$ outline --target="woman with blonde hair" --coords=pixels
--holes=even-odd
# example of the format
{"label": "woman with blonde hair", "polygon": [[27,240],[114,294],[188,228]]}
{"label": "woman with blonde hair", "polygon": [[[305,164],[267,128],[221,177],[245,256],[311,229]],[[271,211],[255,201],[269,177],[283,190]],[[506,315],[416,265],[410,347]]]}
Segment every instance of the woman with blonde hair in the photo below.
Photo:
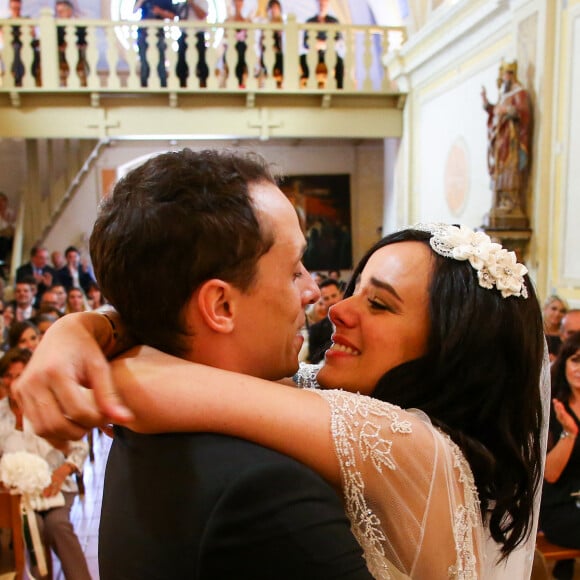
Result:
{"label": "woman with blonde hair", "polygon": [[67,291],[67,298],[65,310],[65,314],[84,312],[92,310],[82,289],[73,287]]}
{"label": "woman with blonde hair", "polygon": [[548,297],[544,303],[543,309],[544,332],[546,337],[549,353],[552,361],[558,353],[561,344],[560,329],[561,322],[568,310],[568,306],[565,300],[554,294]]}

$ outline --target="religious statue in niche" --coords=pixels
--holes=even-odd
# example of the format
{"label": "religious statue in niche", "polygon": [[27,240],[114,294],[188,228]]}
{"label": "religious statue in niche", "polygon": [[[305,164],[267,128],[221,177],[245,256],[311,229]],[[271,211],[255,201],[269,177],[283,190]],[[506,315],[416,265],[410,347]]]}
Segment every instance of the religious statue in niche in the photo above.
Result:
{"label": "religious statue in niche", "polygon": [[528,229],[529,222],[526,212],[526,195],[530,166],[530,155],[532,128],[532,109],[528,91],[520,84],[517,74],[517,61],[501,64],[498,78],[499,98],[496,104],[490,103],[487,97],[486,88],[482,87],[483,106],[488,115],[488,164],[493,194],[493,202],[489,217],[489,227],[501,229]]}

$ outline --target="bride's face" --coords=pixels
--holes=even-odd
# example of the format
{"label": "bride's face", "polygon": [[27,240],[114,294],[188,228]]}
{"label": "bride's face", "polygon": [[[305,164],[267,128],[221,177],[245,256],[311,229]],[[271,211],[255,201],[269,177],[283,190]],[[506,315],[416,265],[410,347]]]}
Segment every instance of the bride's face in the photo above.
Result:
{"label": "bride's face", "polygon": [[325,388],[342,388],[346,390],[368,394],[372,392],[381,376],[394,367],[421,356],[425,353],[429,327],[428,304],[428,287],[432,265],[432,254],[428,246],[419,242],[400,242],[383,247],[373,254],[363,270],[354,295],[331,307],[329,314],[335,328],[332,347],[326,353],[325,364],[318,375],[318,380]]}

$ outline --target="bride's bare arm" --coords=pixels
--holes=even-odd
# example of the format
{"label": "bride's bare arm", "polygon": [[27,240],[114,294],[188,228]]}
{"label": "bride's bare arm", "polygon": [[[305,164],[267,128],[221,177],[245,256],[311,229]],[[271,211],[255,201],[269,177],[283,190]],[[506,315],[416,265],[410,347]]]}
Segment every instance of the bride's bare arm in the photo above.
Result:
{"label": "bride's bare arm", "polygon": [[337,488],[340,484],[340,471],[333,444],[330,427],[330,411],[327,402],[315,393],[248,376],[188,362],[162,353],[149,347],[138,347],[112,363],[113,378],[120,394],[136,418],[126,424],[133,430],[149,433],[175,431],[215,432],[244,438],[291,456],[315,470]]}

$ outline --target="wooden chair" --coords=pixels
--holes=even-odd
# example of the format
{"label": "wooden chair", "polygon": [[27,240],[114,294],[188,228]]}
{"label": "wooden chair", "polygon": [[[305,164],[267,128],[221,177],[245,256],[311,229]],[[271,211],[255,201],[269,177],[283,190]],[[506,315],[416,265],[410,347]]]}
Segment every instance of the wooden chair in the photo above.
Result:
{"label": "wooden chair", "polygon": [[10,529],[12,534],[12,542],[14,557],[15,575],[15,580],[22,580],[25,568],[25,550],[22,532],[20,509],[20,496],[11,494],[5,491],[0,491],[0,527]]}
{"label": "wooden chair", "polygon": [[543,532],[539,531],[536,540],[536,547],[546,560],[559,560],[580,558],[580,549],[572,549],[559,546],[548,541]]}
{"label": "wooden chair", "polygon": [[[13,495],[5,491],[0,490],[0,528],[6,528],[11,530],[15,572],[15,580],[22,580],[26,566],[25,564],[26,560],[25,548],[22,531],[22,523],[20,509],[20,495]],[[47,580],[52,580],[53,576],[52,571],[52,557],[50,549],[46,546],[44,546],[46,562],[48,571],[46,576]]]}

